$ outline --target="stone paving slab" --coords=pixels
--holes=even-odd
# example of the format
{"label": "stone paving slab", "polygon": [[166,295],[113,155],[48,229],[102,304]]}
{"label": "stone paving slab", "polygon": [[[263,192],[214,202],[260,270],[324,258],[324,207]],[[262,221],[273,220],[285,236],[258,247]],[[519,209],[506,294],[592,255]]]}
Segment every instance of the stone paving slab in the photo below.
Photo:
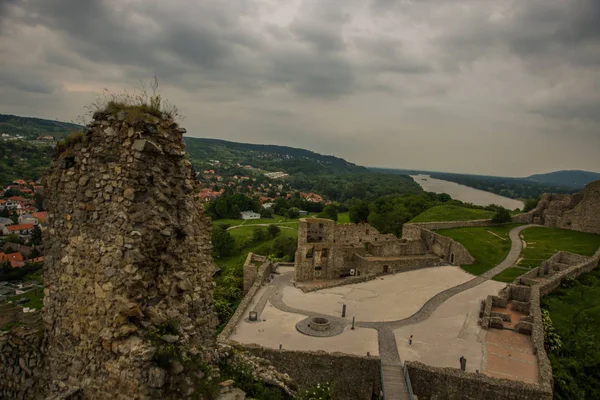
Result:
{"label": "stone paving slab", "polygon": [[[485,333],[477,323],[480,305],[480,301],[492,293],[497,293],[505,284],[493,281],[488,281],[454,296],[438,307],[429,318],[416,324],[407,325],[393,331],[394,332],[400,358],[404,361],[419,361],[432,366],[458,368],[461,355],[467,358],[467,371],[472,372],[483,369],[484,359],[482,337]],[[413,334],[413,345],[408,345],[408,339]]]}

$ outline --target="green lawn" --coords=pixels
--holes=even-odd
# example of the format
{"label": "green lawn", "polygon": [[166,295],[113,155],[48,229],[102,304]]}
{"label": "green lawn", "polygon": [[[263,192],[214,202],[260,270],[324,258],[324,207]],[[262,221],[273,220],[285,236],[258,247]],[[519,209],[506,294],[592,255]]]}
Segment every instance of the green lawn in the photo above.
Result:
{"label": "green lawn", "polygon": [[248,225],[264,224],[268,224],[279,223],[289,221],[295,221],[281,216],[276,215],[272,218],[264,218],[252,220],[234,219],[224,219],[214,220],[211,222],[215,225],[222,225],[227,224],[231,226]]}
{"label": "green lawn", "polygon": [[212,223],[214,225],[222,225],[226,224],[232,226],[260,225],[277,224],[284,224],[290,226],[297,225],[299,219],[302,218],[312,217],[316,216],[316,213],[310,213],[306,216],[302,216],[298,218],[290,218],[283,216],[278,215],[274,215],[273,218],[263,218],[251,220],[235,219],[223,219],[213,220]]}
{"label": "green lawn", "polygon": [[493,218],[494,212],[485,210],[474,209],[451,205],[440,205],[431,208],[418,215],[409,222],[430,222],[453,221],[463,221]]}
{"label": "green lawn", "polygon": [[562,342],[562,349],[552,348],[547,352],[552,364],[554,380],[554,399],[560,400],[573,399],[600,399],[600,331],[598,327],[600,323],[600,269],[596,268],[593,272],[582,275],[575,280],[564,281],[559,288],[549,295],[542,298],[542,307],[549,311],[552,323]]}
{"label": "green lawn", "polygon": [[337,223],[341,224],[345,224],[350,223],[349,212],[345,212],[343,213],[339,213]]}
{"label": "green lawn", "polygon": [[600,246],[600,235],[563,229],[551,228],[534,227],[523,230],[522,235],[528,246],[524,248],[522,252],[522,258],[518,265],[527,268],[533,268],[538,266],[558,251],[566,251],[586,256],[590,256],[594,254]]}
{"label": "green lawn", "polygon": [[506,257],[511,247],[511,243],[508,232],[519,224],[506,224],[506,225],[487,227],[475,227],[444,229],[436,231],[438,234],[452,238],[463,245],[475,259],[474,264],[461,266],[466,271],[475,275],[480,275],[499,264]]}
{"label": "green lawn", "polygon": [[43,288],[37,288],[23,294],[10,297],[7,298],[7,301],[12,301],[13,303],[18,300],[22,298],[29,298],[30,300],[29,302],[22,304],[23,307],[27,307],[31,308],[40,309],[43,307]]}
{"label": "green lawn", "polygon": [[493,280],[510,283],[529,270],[528,268],[518,267],[510,267],[499,274],[493,277]]}
{"label": "green lawn", "polygon": [[236,228],[229,231],[236,242],[236,247],[242,249],[239,253],[233,256],[215,259],[216,264],[221,268],[221,273],[215,279],[216,285],[214,295],[216,309],[220,319],[219,330],[223,328],[239,304],[243,297],[242,284],[243,286],[243,265],[249,252],[251,252],[261,255],[269,255],[274,242],[278,237],[290,237],[297,241],[297,223],[294,229],[281,229],[280,233],[274,238],[270,238],[259,242],[250,242],[255,228],[252,226]]}

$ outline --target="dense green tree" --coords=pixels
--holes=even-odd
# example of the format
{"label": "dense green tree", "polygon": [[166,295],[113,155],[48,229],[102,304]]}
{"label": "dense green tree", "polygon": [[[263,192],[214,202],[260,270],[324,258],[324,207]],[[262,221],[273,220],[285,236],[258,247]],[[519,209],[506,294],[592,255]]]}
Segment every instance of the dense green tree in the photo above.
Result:
{"label": "dense green tree", "polygon": [[269,234],[271,237],[275,237],[280,233],[280,229],[277,225],[271,224],[270,224],[267,229]]}
{"label": "dense green tree", "polygon": [[31,243],[34,245],[40,245],[42,242],[42,232],[39,226],[35,225],[31,236]]}
{"label": "dense green tree", "polygon": [[34,194],[35,206],[38,211],[43,211],[45,210],[44,205],[44,199],[45,201],[43,194],[42,194],[38,192]]}
{"label": "dense green tree", "polygon": [[266,240],[268,236],[267,230],[261,227],[257,226],[256,225],[253,229],[253,234],[252,238],[253,242],[260,242]]}
{"label": "dense green tree", "polygon": [[539,197],[535,197],[537,198],[528,199],[525,201],[525,205],[523,209],[523,212],[528,212],[536,208],[538,203],[540,199]]}
{"label": "dense green tree", "polygon": [[323,210],[318,216],[321,218],[325,218],[337,221],[338,217],[338,213],[337,209],[333,204],[329,204],[323,208]]}
{"label": "dense green tree", "polygon": [[235,250],[235,240],[227,230],[222,229],[219,227],[214,227],[212,231],[212,235],[213,255],[216,258],[226,257],[232,255]]}
{"label": "dense green tree", "polygon": [[273,216],[273,210],[270,208],[261,208],[260,213],[261,218],[272,218]]}
{"label": "dense green tree", "polygon": [[21,244],[22,242],[22,241],[19,236],[15,233],[14,233],[4,236],[4,241],[7,243],[12,243]]}
{"label": "dense green tree", "polygon": [[492,218],[492,222],[495,223],[506,223],[511,221],[511,217],[510,212],[506,209],[502,207],[500,207],[496,212]]}
{"label": "dense green tree", "polygon": [[298,218],[299,216],[299,210],[297,207],[293,207],[287,210],[287,214],[288,218]]}
{"label": "dense green tree", "polygon": [[452,200],[451,196],[449,194],[445,193],[439,193],[437,197],[437,198],[440,202],[445,203]]}
{"label": "dense green tree", "polygon": [[7,209],[4,209],[0,210],[0,217],[5,218],[9,218],[10,216],[10,211]]}
{"label": "dense green tree", "polygon": [[363,200],[358,200],[353,202],[349,209],[349,214],[350,222],[355,223],[367,222],[369,215],[370,211],[368,202]]}
{"label": "dense green tree", "polygon": [[297,242],[294,238],[287,236],[281,236],[274,240],[272,248],[272,252],[276,257],[281,258],[286,257],[288,261],[293,261],[297,247]]}

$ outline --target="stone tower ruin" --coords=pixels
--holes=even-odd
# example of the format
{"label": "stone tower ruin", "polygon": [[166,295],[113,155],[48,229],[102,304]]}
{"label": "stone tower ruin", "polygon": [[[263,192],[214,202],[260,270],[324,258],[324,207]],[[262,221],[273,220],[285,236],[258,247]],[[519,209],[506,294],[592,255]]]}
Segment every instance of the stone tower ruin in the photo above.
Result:
{"label": "stone tower ruin", "polygon": [[196,181],[191,164],[185,159],[182,138],[184,131],[169,116],[137,107],[123,107],[119,110],[96,113],[87,133],[71,137],[65,145],[60,145],[44,183],[49,222],[45,235],[46,247],[44,317],[47,345],[46,356],[51,392],[77,387],[84,398],[134,399],[139,398],[179,398],[195,395],[205,374],[203,367],[214,357],[216,317],[212,308],[213,268],[211,254],[210,225],[194,195]]}

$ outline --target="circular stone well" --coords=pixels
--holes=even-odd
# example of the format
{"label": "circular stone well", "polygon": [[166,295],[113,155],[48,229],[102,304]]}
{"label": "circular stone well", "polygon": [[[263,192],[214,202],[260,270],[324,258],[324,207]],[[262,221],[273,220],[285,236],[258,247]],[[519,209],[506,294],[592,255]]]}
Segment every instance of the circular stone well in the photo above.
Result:
{"label": "circular stone well", "polygon": [[313,329],[319,331],[327,331],[330,327],[330,322],[327,318],[321,317],[312,317],[310,322],[308,326]]}
{"label": "circular stone well", "polygon": [[315,317],[309,317],[297,323],[295,328],[300,332],[309,336],[322,337],[330,337],[342,333],[346,324],[344,320],[333,320],[325,317],[317,316]]}

